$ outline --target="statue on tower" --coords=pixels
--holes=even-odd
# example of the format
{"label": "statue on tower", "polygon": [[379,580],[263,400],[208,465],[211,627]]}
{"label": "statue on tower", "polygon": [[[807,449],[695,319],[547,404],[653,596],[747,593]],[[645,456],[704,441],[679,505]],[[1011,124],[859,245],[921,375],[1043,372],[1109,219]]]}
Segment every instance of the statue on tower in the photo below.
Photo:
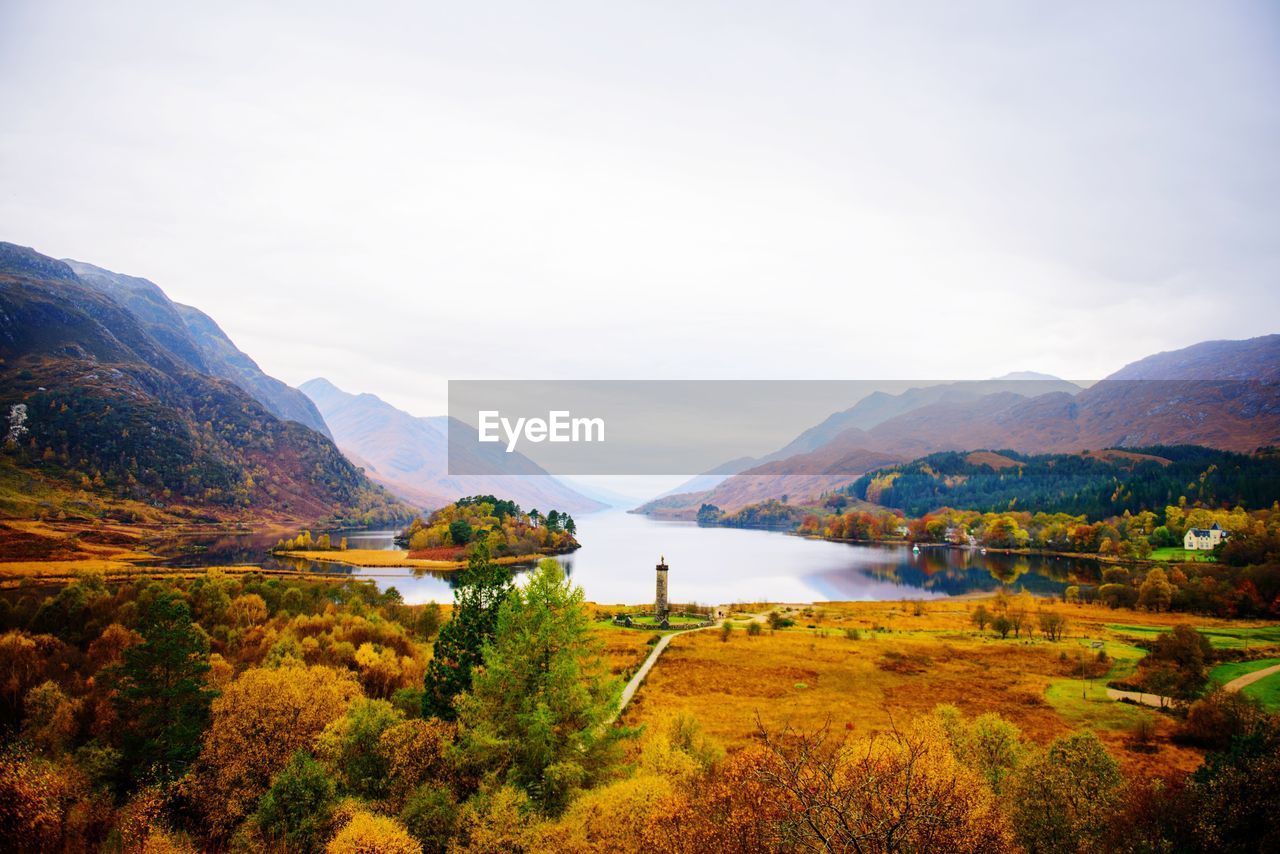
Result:
{"label": "statue on tower", "polygon": [[669,613],[668,594],[668,567],[665,561],[665,556],[660,556],[660,561],[656,567],[655,618],[660,621],[665,620]]}

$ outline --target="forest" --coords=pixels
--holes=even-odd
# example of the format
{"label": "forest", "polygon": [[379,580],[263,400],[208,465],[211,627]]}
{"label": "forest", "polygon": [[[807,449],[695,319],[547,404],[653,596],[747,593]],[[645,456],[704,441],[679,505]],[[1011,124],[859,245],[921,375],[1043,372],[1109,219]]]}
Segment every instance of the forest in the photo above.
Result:
{"label": "forest", "polygon": [[907,463],[867,473],[844,490],[850,497],[901,510],[913,518],[944,507],[992,512],[1020,509],[1085,516],[1095,519],[1159,509],[1182,500],[1209,507],[1231,506],[1268,507],[1277,499],[1276,484],[1280,482],[1280,453],[1270,448],[1254,456],[1191,445],[1114,449],[1098,453],[1026,455],[1010,451],[937,453]]}

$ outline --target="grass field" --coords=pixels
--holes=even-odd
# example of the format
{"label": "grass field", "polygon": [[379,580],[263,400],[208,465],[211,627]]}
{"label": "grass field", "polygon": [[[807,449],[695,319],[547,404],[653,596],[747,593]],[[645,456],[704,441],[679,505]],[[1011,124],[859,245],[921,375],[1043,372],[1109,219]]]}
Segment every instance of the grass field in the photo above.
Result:
{"label": "grass field", "polygon": [[[1234,627],[1195,625],[1196,629],[1209,638],[1211,644],[1216,648],[1235,649],[1244,649],[1280,645],[1280,625]],[[1160,626],[1115,624],[1110,624],[1106,627],[1120,634],[1146,639],[1152,639],[1162,631],[1168,630]]]}
{"label": "grass field", "polygon": [[1261,702],[1264,707],[1273,711],[1280,711],[1280,673],[1275,673],[1245,687],[1243,693]]}
{"label": "grass field", "polygon": [[[1183,622],[1214,633],[1219,645],[1280,643],[1280,626],[1240,625],[1181,614],[1112,610],[1103,606],[1036,603],[1067,616],[1067,636],[1055,644],[1041,637],[999,640],[975,628],[970,617],[979,600],[929,601],[918,615],[915,602],[843,603],[778,606],[795,627],[754,637],[737,630],[724,642],[718,632],[696,632],[675,637],[623,716],[624,724],[641,724],[680,709],[694,714],[710,734],[732,750],[755,741],[758,720],[773,730],[787,722],[810,729],[828,722],[834,729],[854,733],[882,730],[949,702],[971,715],[995,711],[1020,727],[1026,736],[1040,743],[1081,728],[1093,729],[1130,773],[1157,775],[1170,769],[1191,770],[1201,761],[1198,751],[1171,742],[1175,724],[1167,715],[1105,697],[1106,682],[1131,674],[1146,651],[1126,641],[1126,637],[1148,638]],[[1143,718],[1155,721],[1158,750],[1152,754],[1130,750],[1131,734]],[[1110,661],[1105,674],[1097,672],[1097,647],[1099,643]],[[1081,680],[1081,663],[1094,665],[1095,679]],[[738,610],[766,612],[769,606],[755,605]]]}
{"label": "grass field", "polygon": [[1217,562],[1211,552],[1195,550],[1189,551],[1180,547],[1161,547],[1153,550],[1150,556],[1150,560],[1169,562]]}
{"label": "grass field", "polygon": [[[1226,663],[1213,668],[1210,674],[1210,679],[1219,684],[1225,684],[1243,675],[1280,664],[1280,658],[1268,658],[1250,661]],[[1244,687],[1243,693],[1257,700],[1270,710],[1280,712],[1280,673],[1276,673]]]}

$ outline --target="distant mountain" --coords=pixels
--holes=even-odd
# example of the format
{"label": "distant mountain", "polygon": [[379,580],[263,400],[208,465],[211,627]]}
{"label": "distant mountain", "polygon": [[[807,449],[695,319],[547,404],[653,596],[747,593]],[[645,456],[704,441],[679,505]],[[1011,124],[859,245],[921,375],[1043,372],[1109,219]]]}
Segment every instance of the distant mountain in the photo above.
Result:
{"label": "distant mountain", "polygon": [[787,445],[763,458],[759,462],[781,460],[821,448],[848,429],[868,430],[895,417],[938,403],[959,403],[973,401],[991,394],[1008,393],[1030,398],[1055,392],[1073,395],[1082,390],[1079,385],[1045,374],[1024,371],[1009,374],[993,380],[956,382],[912,388],[898,394],[889,394],[879,391],[871,393],[850,408],[832,415],[819,424],[805,431]]}
{"label": "distant mountain", "polygon": [[83,283],[105,294],[134,314],[150,334],[189,369],[219,377],[233,382],[279,418],[299,422],[332,439],[328,428],[312,401],[303,393],[264,373],[252,359],[237,348],[213,319],[197,309],[171,301],[158,286],[149,280],[117,273],[86,263],[65,258],[66,263]]}
{"label": "distant mountain", "polygon": [[404,518],[409,509],[364,477],[325,435],[299,423],[279,419],[233,382],[206,372],[200,344],[173,321],[176,309],[158,289],[142,288],[117,300],[101,285],[87,285],[68,264],[9,243],[0,243],[0,409],[13,429],[12,407],[24,406],[26,417],[5,449],[2,462],[51,482],[112,497],[140,500],[159,507],[182,508],[229,517],[247,514],[308,522],[369,523]]}
{"label": "distant mountain", "polygon": [[302,384],[300,388],[316,404],[344,451],[362,464],[373,478],[411,503],[432,509],[467,495],[492,494],[544,512],[553,509],[577,513],[603,509],[608,505],[585,496],[560,482],[520,453],[507,454],[500,446],[471,445],[467,452],[490,454],[484,466],[476,466],[474,470],[493,470],[497,466],[508,475],[449,475],[448,440],[450,420],[447,416],[417,417],[396,408],[370,393],[354,394],[343,391],[325,379],[317,378]]}
{"label": "distant mountain", "polygon": [[[1153,355],[1127,366],[1086,389],[1033,375],[1031,389],[1040,393],[1028,396],[1026,375],[1015,374],[985,383],[917,388],[896,396],[872,394],[847,411],[834,415],[758,465],[729,478],[711,490],[643,506],[637,510],[688,519],[700,503],[712,503],[729,512],[740,507],[740,499],[750,494],[755,502],[786,495],[794,501],[853,480],[860,465],[880,454],[910,459],[938,452],[995,448],[1035,454],[1075,452],[1100,448],[1191,444],[1244,453],[1280,442],[1280,334],[1246,340],[1205,342],[1181,350]],[[983,394],[971,397],[965,386],[977,386]]]}

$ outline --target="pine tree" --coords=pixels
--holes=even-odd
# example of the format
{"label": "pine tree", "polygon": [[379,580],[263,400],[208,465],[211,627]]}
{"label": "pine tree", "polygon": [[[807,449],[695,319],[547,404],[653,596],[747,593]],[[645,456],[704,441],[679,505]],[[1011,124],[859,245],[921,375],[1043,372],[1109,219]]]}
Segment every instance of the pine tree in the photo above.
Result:
{"label": "pine tree", "polygon": [[164,590],[142,605],[138,626],[143,642],[125,649],[118,671],[118,691],[115,700],[121,720],[129,724],[122,744],[124,765],[137,781],[152,779],[162,781],[175,780],[200,751],[200,738],[209,721],[210,703],[217,692],[205,688],[204,675],[210,668],[208,637],[191,619],[188,604],[172,591]]}
{"label": "pine tree", "polygon": [[435,717],[445,720],[454,720],[457,714],[454,699],[471,687],[473,669],[481,663],[484,645],[493,635],[497,622],[499,609],[512,588],[511,575],[506,569],[492,562],[489,550],[481,541],[474,548],[455,592],[455,603],[452,617],[441,630],[435,642],[433,658],[425,675],[422,705],[424,717]]}
{"label": "pine tree", "polygon": [[468,752],[485,767],[496,769],[508,782],[524,789],[539,807],[552,815],[562,810],[575,790],[591,784],[612,766],[613,750],[621,731],[605,726],[616,705],[617,687],[603,658],[599,642],[593,638],[581,588],[571,585],[557,560],[544,559],[527,584],[512,591],[500,609],[494,638],[484,649],[483,667],[476,675],[470,692],[457,700]]}

